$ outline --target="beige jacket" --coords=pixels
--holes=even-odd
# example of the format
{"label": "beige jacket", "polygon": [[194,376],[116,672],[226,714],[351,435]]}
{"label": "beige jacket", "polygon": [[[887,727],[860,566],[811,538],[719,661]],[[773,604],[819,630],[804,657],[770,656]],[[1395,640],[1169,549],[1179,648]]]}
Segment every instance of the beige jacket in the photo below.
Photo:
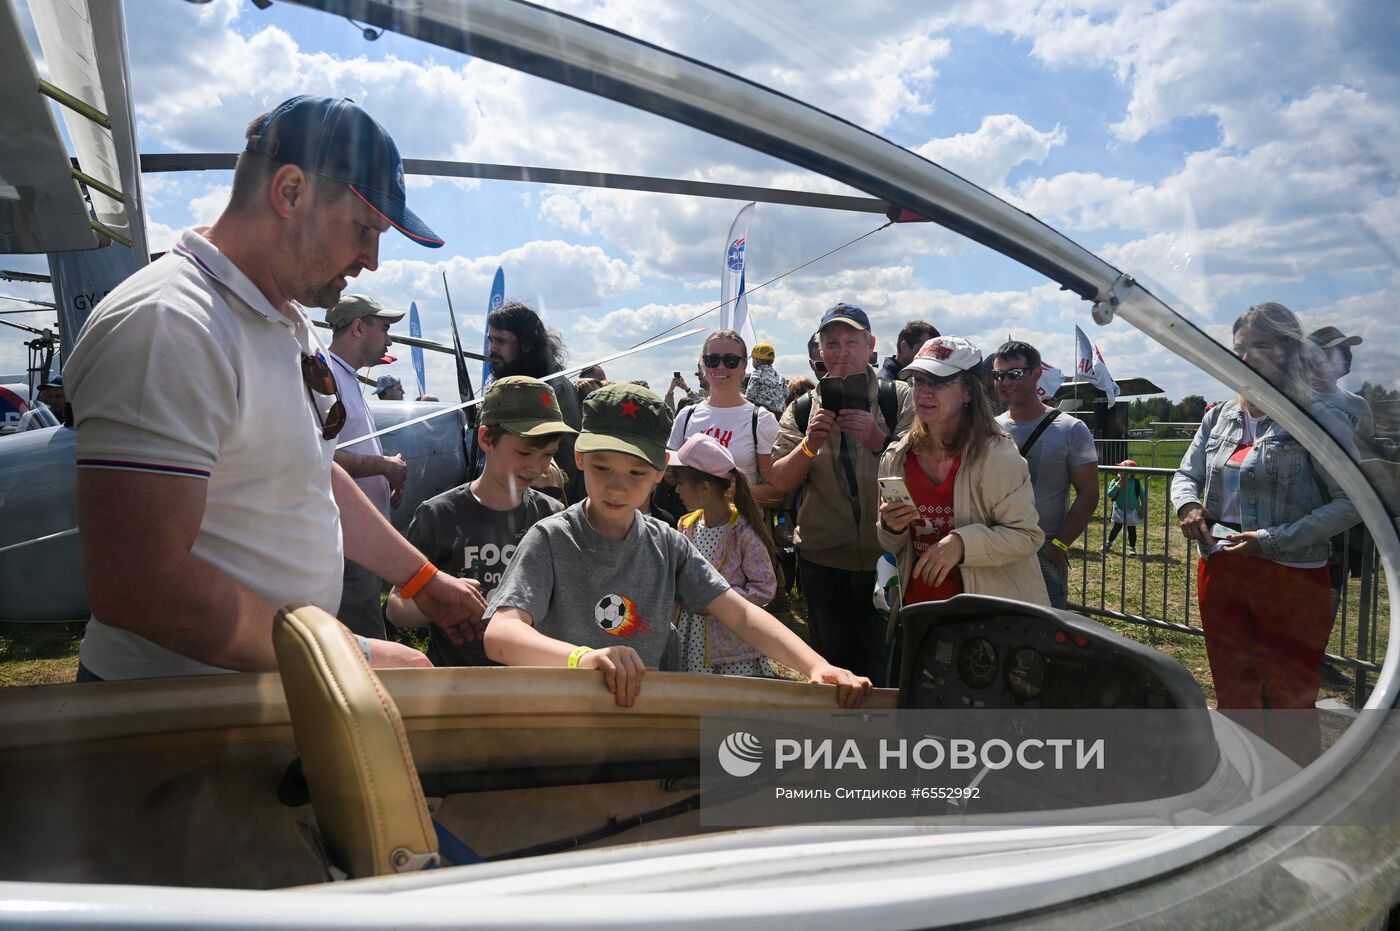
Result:
{"label": "beige jacket", "polygon": [[[873,532],[879,505],[877,478],[881,455],[851,440],[850,451],[856,482],[856,511],[848,491],[849,482],[840,458],[842,432],[834,429],[811,464],[803,484],[794,539],[802,557],[814,564],[849,571],[872,571],[883,551]],[[780,421],[779,434],[771,454],[775,462],[790,454],[802,441],[804,434],[798,430],[793,404],[788,406]],[[907,434],[914,417],[911,391],[903,382],[895,382],[898,411],[895,435]],[[877,401],[878,386],[875,370],[868,367],[869,383],[868,404],[882,432],[890,435]],[[812,417],[821,407],[819,391],[812,390]]]}
{"label": "beige jacket", "polygon": [[[959,468],[954,489],[954,525],[965,549],[960,569],[964,592],[1009,598],[1049,607],[1047,591],[1036,556],[1044,542],[1027,465],[1011,437],[995,437],[986,451],[971,468]],[[901,583],[912,577],[914,547],[909,529],[897,535],[880,526],[877,514],[876,531],[880,546],[896,556]],[[879,477],[905,477],[905,462],[912,437],[906,436],[886,452],[879,469]]]}

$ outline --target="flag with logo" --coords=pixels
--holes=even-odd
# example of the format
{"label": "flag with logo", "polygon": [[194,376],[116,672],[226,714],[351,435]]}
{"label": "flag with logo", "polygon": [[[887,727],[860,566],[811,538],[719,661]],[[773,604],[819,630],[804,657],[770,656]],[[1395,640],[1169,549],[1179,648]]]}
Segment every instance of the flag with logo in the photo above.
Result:
{"label": "flag with logo", "polygon": [[[484,325],[484,332],[483,355],[489,358],[490,352],[489,325],[489,315],[498,309],[504,304],[504,277],[503,268],[498,266],[493,279],[486,313],[488,322]],[[481,383],[484,390],[490,379],[489,361],[483,361]]]}
{"label": "flag with logo", "polygon": [[1064,377],[1061,370],[1042,361],[1040,367],[1040,376],[1037,386],[1038,397],[1042,400],[1052,400],[1064,381]]}
{"label": "flag with logo", "polygon": [[[423,397],[426,393],[424,356],[422,346],[414,346],[411,350],[411,361],[415,373],[417,385],[417,397]],[[409,336],[416,338],[421,338],[421,328],[419,314],[415,302],[411,302],[409,318]]]}
{"label": "flag with logo", "polygon": [[1118,392],[1118,387],[1113,379],[1101,354],[1080,327],[1075,327],[1077,352],[1076,375],[1090,382],[1104,391],[1110,406],[1116,403]]}
{"label": "flag with logo", "polygon": [[745,292],[745,269],[748,232],[755,204],[751,202],[742,207],[731,226],[726,244],[726,250],[721,279],[721,305],[720,328],[737,331],[751,350],[756,341],[755,329],[748,313]]}

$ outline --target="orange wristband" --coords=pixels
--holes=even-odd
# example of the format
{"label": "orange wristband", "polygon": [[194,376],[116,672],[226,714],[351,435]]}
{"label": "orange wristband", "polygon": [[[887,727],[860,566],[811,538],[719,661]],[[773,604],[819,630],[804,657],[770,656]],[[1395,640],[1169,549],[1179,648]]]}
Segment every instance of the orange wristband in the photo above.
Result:
{"label": "orange wristband", "polygon": [[427,561],[410,580],[399,587],[399,593],[400,597],[411,600],[415,597],[438,572],[437,566]]}

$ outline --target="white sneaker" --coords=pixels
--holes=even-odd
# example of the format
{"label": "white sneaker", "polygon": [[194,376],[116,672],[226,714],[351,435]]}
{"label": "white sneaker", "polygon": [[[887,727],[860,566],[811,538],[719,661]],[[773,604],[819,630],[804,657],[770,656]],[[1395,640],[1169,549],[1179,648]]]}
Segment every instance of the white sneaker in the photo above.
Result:
{"label": "white sneaker", "polygon": [[1138,555],[1137,551],[1135,547],[1130,547],[1128,551],[1128,556],[1135,557]]}

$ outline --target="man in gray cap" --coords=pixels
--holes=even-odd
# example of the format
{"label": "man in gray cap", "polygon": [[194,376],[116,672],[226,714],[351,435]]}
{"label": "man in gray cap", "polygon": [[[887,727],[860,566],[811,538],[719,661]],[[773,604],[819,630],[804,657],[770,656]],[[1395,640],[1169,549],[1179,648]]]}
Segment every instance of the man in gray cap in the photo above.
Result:
{"label": "man in gray cap", "polygon": [[[395,401],[404,400],[405,396],[402,381],[394,375],[381,375],[376,379],[374,393],[380,400]],[[429,396],[419,397],[418,400],[437,400]]]}
{"label": "man in gray cap", "polygon": [[29,410],[21,417],[17,433],[63,425],[65,417],[65,394],[62,375],[55,375],[37,385],[37,398]]}
{"label": "man in gray cap", "polygon": [[[95,309],[64,368],[77,432],[77,505],[87,597],[93,612],[80,650],[78,679],[129,679],[275,669],[270,628],[280,606],[306,602],[334,612],[341,602],[343,559],[349,557],[396,584],[428,618],[457,636],[478,637],[484,603],[476,585],[442,574],[395,531],[333,457],[348,414],[325,349],[303,307],[335,308],[350,278],[379,264],[379,236],[393,227],[422,245],[439,246],[442,240],[406,207],[401,156],[389,134],[353,101],[296,96],[252,121],[234,171],[229,203],[211,227],[184,231],[172,251],[124,281]],[[359,645],[374,667],[430,665],[422,653],[400,643],[359,637]]]}
{"label": "man in gray cap", "polygon": [[[329,355],[338,393],[346,408],[346,421],[338,443],[372,434],[375,430],[356,372],[380,363],[392,342],[388,329],[406,315],[403,311],[390,311],[364,295],[345,295],[325,316],[333,332]],[[378,438],[369,438],[335,450],[334,461],[349,474],[386,520],[401,499],[408,471],[405,461],[399,456],[385,456]],[[377,575],[349,559],[345,559],[342,599],[336,616],[354,632],[367,637],[384,638],[385,630],[381,604],[383,582]]]}
{"label": "man in gray cap", "polygon": [[1374,417],[1368,402],[1359,395],[1340,387],[1338,381],[1350,373],[1353,361],[1352,348],[1364,342],[1361,336],[1348,336],[1335,326],[1326,326],[1313,331],[1308,339],[1317,347],[1316,351],[1313,384],[1318,400],[1336,409],[1352,426],[1359,441],[1370,443],[1375,437]]}

